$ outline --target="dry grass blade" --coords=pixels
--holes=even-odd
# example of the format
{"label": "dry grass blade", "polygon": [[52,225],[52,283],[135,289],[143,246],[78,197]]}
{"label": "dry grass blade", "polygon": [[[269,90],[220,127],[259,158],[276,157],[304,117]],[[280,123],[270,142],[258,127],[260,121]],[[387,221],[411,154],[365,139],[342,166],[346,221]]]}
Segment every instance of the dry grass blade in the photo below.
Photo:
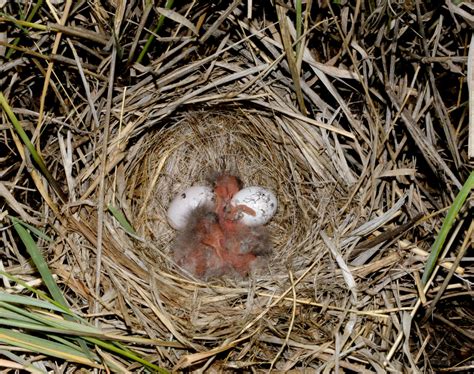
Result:
{"label": "dry grass blade", "polygon": [[37,220],[33,217],[28,214],[23,207],[15,198],[6,187],[3,183],[0,182],[0,196],[5,200],[9,207],[13,210],[25,221],[34,225],[41,225],[40,221]]}
{"label": "dry grass blade", "polygon": [[474,157],[474,34],[471,39],[469,50],[467,68],[467,81],[469,96],[469,130],[468,153],[470,158],[473,159]]}
{"label": "dry grass blade", "polygon": [[290,336],[291,336],[294,323],[295,319],[296,309],[296,292],[294,286],[294,281],[293,276],[291,271],[289,271],[289,275],[292,287],[292,294],[293,298],[292,299],[293,303],[292,308],[291,319],[285,338],[284,342],[273,359],[270,366],[270,372],[273,368],[273,367],[280,357],[288,343]]}
{"label": "dry grass blade", "polygon": [[169,9],[157,7],[158,8],[155,8],[157,12],[166,17],[171,19],[176,22],[186,27],[190,30],[196,35],[198,35],[198,32],[195,26],[183,16],[180,15],[180,14]]}
{"label": "dry grass blade", "polygon": [[59,32],[85,39],[98,43],[105,45],[109,43],[105,36],[82,28],[70,27],[66,27],[62,25],[55,23],[50,22],[45,25],[31,22],[18,20],[10,17],[0,17],[0,22],[11,22],[19,26],[24,26],[46,31]]}
{"label": "dry grass blade", "polygon": [[[39,141],[38,137],[41,132],[43,124],[44,106],[53,68],[53,64],[52,62],[48,64],[48,66],[46,73],[41,96],[40,99],[40,104],[38,120],[36,128],[32,140],[34,142]],[[56,11],[52,8],[50,3],[47,0],[47,3],[57,20],[60,25],[64,25],[66,23],[72,4],[72,0],[67,0],[61,19],[57,19]],[[52,49],[52,54],[57,54],[58,47],[61,41],[62,33],[58,32],[56,35],[54,43]]]}
{"label": "dry grass blade", "polygon": [[277,11],[279,19],[280,30],[282,38],[283,45],[285,50],[287,62],[288,62],[298,102],[300,110],[304,116],[307,114],[300,82],[300,72],[297,65],[295,53],[292,47],[292,43],[290,33],[287,25],[288,21],[285,10],[282,6],[277,5]]}

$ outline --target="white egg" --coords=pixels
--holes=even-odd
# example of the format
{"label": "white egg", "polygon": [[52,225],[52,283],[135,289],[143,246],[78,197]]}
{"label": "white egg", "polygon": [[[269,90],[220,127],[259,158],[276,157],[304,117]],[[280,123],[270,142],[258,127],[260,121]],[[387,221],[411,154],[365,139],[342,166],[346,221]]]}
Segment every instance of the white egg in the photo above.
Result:
{"label": "white egg", "polygon": [[167,216],[170,226],[177,230],[183,230],[186,226],[187,221],[190,214],[193,210],[200,206],[207,206],[211,209],[214,205],[215,197],[212,188],[205,186],[193,186],[178,194],[173,200],[172,200],[168,209]]}
{"label": "white egg", "polygon": [[[249,226],[255,226],[262,225],[270,221],[270,220],[276,212],[278,203],[276,197],[273,192],[262,187],[256,186],[251,186],[241,190],[234,195],[231,201],[231,205],[234,207],[245,206],[252,210],[247,211],[240,209],[240,218],[242,223]],[[255,215],[251,214],[255,211]]]}

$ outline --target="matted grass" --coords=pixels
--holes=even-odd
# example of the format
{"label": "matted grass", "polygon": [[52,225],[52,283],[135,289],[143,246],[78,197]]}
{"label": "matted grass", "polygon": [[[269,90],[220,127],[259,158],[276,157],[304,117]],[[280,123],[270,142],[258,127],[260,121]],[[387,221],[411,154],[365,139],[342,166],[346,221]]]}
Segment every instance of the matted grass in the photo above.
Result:
{"label": "matted grass", "polygon": [[[468,95],[465,78],[474,8],[469,4],[446,3],[438,8],[417,2],[312,3],[252,4],[248,2],[185,3],[89,2],[28,2],[3,4],[0,33],[2,122],[0,150],[2,213],[0,317],[0,366],[37,372],[103,369],[121,372],[172,370],[247,371],[392,372],[472,369],[473,304],[472,299],[472,174],[468,162]],[[205,183],[213,172],[227,170],[237,173],[246,185],[260,184],[276,191],[280,208],[269,226],[274,250],[268,261],[247,278],[195,279],[172,261],[174,232],[165,221],[170,198],[187,186]]]}

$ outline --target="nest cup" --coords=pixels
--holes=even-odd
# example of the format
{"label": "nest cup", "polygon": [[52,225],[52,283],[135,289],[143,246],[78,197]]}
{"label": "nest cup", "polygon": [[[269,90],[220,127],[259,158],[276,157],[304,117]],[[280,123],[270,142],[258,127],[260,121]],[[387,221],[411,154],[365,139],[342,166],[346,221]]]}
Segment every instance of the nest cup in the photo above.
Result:
{"label": "nest cup", "polygon": [[[208,110],[182,113],[175,117],[175,123],[150,135],[145,148],[141,143],[136,147],[142,150],[136,154],[137,159],[127,173],[126,187],[133,199],[129,202],[134,226],[140,235],[155,244],[155,249],[148,254],[157,256],[166,255],[168,261],[172,256],[173,239],[176,233],[167,222],[166,213],[171,200],[179,193],[192,185],[210,185],[209,179],[214,173],[226,172],[239,176],[244,186],[259,185],[272,190],[277,196],[279,205],[277,212],[268,225],[272,240],[273,251],[264,274],[277,276],[280,271],[287,273],[286,268],[291,261],[298,261],[297,257],[304,255],[304,247],[296,250],[302,239],[309,236],[313,225],[319,218],[328,216],[329,207],[337,208],[338,204],[328,204],[329,184],[321,180],[315,188],[305,187],[303,181],[309,170],[298,170],[298,162],[291,153],[284,136],[277,125],[268,120],[263,125],[258,118],[237,110]],[[168,262],[155,261],[153,267],[158,271],[163,264],[167,270],[176,267]]]}

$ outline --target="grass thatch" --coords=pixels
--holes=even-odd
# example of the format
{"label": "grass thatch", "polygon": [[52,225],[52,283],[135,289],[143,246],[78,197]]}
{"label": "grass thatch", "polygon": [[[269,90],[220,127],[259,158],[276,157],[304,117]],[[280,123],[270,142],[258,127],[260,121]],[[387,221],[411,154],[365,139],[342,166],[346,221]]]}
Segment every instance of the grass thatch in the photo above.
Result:
{"label": "grass thatch", "polygon": [[[0,293],[0,366],[39,372],[100,368],[119,372],[144,370],[257,371],[383,372],[472,370],[473,366],[472,256],[472,173],[468,163],[469,111],[466,76],[472,32],[474,7],[470,4],[405,2],[308,3],[196,2],[116,2],[30,2],[1,4],[0,42],[1,164],[2,230],[0,246],[3,289]],[[184,187],[202,182],[215,170],[237,171],[246,185],[260,184],[276,191],[280,208],[269,226],[274,248],[269,262],[245,279],[226,277],[206,281],[195,279],[172,261],[174,231],[166,223],[166,209],[171,198]]]}

